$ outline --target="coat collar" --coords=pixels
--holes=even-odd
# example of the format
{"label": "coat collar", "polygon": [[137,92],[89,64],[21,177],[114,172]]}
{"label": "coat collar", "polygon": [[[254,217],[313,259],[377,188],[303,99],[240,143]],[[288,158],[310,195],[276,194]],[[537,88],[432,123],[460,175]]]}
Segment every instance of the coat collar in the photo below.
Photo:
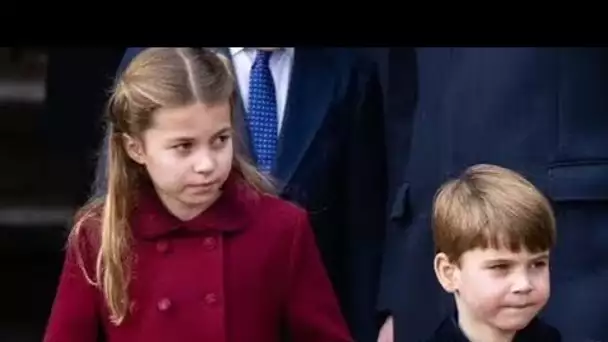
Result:
{"label": "coat collar", "polygon": [[197,233],[208,231],[225,232],[236,232],[246,228],[251,210],[249,206],[253,205],[260,194],[248,185],[238,173],[233,172],[224,184],[223,193],[213,205],[197,216],[187,221],[183,221],[171,214],[163,204],[151,185],[143,186],[138,195],[131,222],[133,233],[136,238],[155,239],[176,231],[182,231]]}
{"label": "coat collar", "polygon": [[[534,318],[525,328],[517,332],[513,340],[515,342],[536,342],[540,341],[547,342],[561,342],[561,336],[558,330],[542,321],[538,318]],[[457,314],[455,313],[444,320],[436,330],[431,339],[427,340],[427,342],[443,341],[460,342],[469,342],[469,340],[463,333],[458,324]]]}

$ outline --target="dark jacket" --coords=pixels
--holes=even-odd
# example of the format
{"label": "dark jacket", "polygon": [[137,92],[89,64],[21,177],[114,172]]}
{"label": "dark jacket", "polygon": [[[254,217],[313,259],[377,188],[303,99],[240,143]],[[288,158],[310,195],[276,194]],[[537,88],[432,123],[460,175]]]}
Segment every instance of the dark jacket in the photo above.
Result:
{"label": "dark jacket", "polygon": [[[562,340],[561,336],[558,330],[539,319],[535,318],[523,329],[516,333],[513,342],[561,342]],[[469,340],[462,331],[459,326],[455,315],[452,315],[443,320],[430,338],[425,341],[428,342],[469,342]]]}

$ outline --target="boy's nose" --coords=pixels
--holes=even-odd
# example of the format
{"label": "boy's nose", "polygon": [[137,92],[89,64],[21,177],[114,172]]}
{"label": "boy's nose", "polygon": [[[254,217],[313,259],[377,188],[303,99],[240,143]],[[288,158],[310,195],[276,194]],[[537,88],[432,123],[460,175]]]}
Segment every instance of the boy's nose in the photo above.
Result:
{"label": "boy's nose", "polygon": [[527,293],[531,291],[532,291],[533,287],[532,283],[528,274],[524,273],[522,274],[517,275],[513,286],[513,291],[516,293]]}

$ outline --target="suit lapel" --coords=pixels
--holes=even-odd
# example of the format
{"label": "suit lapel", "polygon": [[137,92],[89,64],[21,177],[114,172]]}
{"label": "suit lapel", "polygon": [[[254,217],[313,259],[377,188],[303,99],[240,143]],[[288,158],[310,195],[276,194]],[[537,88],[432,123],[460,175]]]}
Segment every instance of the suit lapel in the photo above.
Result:
{"label": "suit lapel", "polygon": [[280,182],[279,189],[289,183],[305,155],[331,106],[336,87],[336,71],[332,67],[332,62],[322,50],[312,49],[296,48],[283,124],[279,137],[277,157],[273,174]]}
{"label": "suit lapel", "polygon": [[235,129],[238,134],[239,141],[237,141],[237,149],[249,159],[254,160],[252,157],[249,132],[245,119],[245,110],[240,89],[236,75],[236,71],[233,63],[232,56],[228,48],[216,48],[215,50],[226,57],[230,63],[231,72],[233,73],[235,81],[235,90],[233,108],[233,122]]}
{"label": "suit lapel", "polygon": [[[279,182],[278,186],[280,193],[291,180],[313,140],[331,106],[336,86],[336,71],[332,67],[332,62],[322,50],[314,49],[296,48],[288,92],[283,124],[279,136],[278,148],[273,175]],[[237,82],[234,111],[234,122],[235,128],[241,138],[240,145],[246,156],[252,159],[250,137],[245,119],[246,115],[241,93]],[[230,62],[233,74],[236,75],[229,48],[215,48],[218,52],[224,55]]]}

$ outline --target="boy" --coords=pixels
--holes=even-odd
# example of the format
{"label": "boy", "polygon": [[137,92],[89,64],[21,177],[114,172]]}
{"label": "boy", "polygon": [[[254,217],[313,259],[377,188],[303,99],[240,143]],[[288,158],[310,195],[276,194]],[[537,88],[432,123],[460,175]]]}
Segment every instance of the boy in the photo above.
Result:
{"label": "boy", "polygon": [[433,233],[436,252],[434,263],[435,274],[444,290],[454,295],[456,312],[442,322],[429,341],[477,341],[488,342],[511,341],[561,341],[560,332],[535,317],[545,305],[550,295],[549,264],[549,252],[554,246],[556,237],[555,222],[552,209],[547,199],[527,180],[513,171],[498,166],[481,164],[470,167],[457,179],[449,181],[440,188],[436,195],[433,208]]}

